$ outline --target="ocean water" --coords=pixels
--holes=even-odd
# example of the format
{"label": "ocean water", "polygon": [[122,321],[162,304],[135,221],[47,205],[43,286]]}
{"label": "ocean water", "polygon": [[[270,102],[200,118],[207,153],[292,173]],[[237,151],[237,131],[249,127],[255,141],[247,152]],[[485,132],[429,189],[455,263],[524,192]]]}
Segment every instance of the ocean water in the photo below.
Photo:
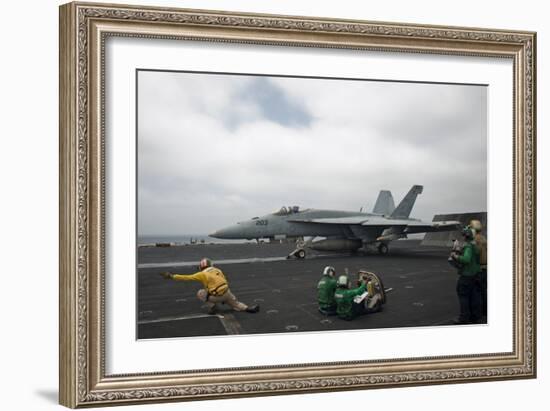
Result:
{"label": "ocean water", "polygon": [[213,238],[203,234],[193,234],[191,235],[138,235],[137,244],[139,245],[161,243],[185,244],[189,244],[195,241],[196,243],[215,244],[225,244],[252,243],[256,241],[242,240],[228,240]]}

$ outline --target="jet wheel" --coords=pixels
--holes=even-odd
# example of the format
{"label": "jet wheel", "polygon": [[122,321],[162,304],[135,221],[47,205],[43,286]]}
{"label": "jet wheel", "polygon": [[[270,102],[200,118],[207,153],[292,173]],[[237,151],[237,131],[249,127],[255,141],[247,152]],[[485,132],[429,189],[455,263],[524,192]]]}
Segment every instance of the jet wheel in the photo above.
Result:
{"label": "jet wheel", "polygon": [[384,245],[383,243],[378,246],[378,250],[379,254],[384,255],[388,254],[389,248],[385,243]]}
{"label": "jet wheel", "polygon": [[296,252],[296,256],[300,259],[304,259],[306,257],[306,253],[304,249],[301,249]]}

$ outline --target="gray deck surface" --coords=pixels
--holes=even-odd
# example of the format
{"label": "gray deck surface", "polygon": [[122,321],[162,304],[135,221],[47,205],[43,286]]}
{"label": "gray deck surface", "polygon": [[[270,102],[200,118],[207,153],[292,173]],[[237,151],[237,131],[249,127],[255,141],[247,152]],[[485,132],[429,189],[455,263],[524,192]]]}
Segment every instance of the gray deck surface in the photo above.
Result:
{"label": "gray deck surface", "polygon": [[[447,262],[448,248],[420,246],[419,241],[409,240],[391,243],[390,254],[382,256],[375,253],[364,255],[311,255],[304,260],[284,260],[294,246],[285,244],[221,244],[166,247],[142,247],[138,253],[138,338],[154,338],[242,334],[299,332],[333,330],[449,325],[458,314],[458,302],[455,290],[457,273]],[[393,288],[381,312],[359,317],[352,321],[344,321],[332,316],[326,317],[317,311],[316,285],[326,264],[334,266],[340,275],[347,267],[353,279],[360,268],[377,273],[382,279],[386,288]],[[231,311],[225,306],[220,306],[216,316],[206,315],[206,307],[195,297],[201,283],[164,280],[159,276],[159,272],[193,273],[201,257],[209,257],[226,275],[233,293],[246,304],[260,304],[261,310],[258,314]]]}

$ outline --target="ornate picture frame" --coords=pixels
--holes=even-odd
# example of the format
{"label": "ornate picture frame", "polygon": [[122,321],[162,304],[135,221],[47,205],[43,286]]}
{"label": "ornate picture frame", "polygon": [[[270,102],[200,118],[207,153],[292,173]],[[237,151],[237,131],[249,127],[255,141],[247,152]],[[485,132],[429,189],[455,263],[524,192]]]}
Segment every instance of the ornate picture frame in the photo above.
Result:
{"label": "ornate picture frame", "polygon": [[[514,379],[536,378],[536,34],[531,32],[384,23],[299,17],[84,3],[70,3],[60,7],[60,366],[60,403],[71,408],[135,403],[206,399],[358,389]],[[510,352],[334,362],[295,364],[162,372],[110,375],[105,371],[107,317],[105,313],[106,269],[105,190],[106,179],[105,112],[105,41],[112,37],[213,42],[227,44],[324,48],[507,59],[513,62],[513,210],[513,348]]]}

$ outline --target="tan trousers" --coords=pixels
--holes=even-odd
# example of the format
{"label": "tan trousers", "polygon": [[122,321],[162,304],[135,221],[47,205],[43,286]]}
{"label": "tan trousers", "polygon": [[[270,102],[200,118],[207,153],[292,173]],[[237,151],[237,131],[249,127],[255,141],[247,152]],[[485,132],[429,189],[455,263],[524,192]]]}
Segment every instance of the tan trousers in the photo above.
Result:
{"label": "tan trousers", "polygon": [[200,301],[205,302],[208,306],[210,308],[214,307],[216,303],[224,303],[231,307],[234,311],[243,311],[247,309],[247,305],[241,302],[239,302],[229,289],[221,296],[217,296],[209,295],[205,289],[201,289],[197,292],[197,296]]}

